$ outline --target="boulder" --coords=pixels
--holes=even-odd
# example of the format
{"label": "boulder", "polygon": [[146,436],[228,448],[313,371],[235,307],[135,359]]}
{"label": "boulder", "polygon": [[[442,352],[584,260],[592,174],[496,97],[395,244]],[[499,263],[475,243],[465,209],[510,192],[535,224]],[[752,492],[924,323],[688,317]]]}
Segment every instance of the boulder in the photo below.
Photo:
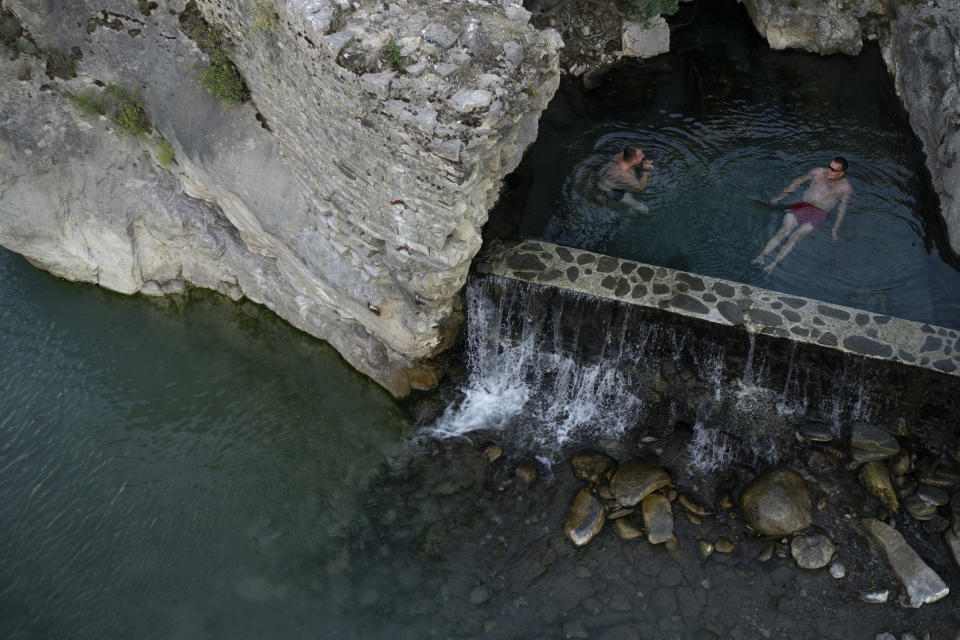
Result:
{"label": "boulder", "polygon": [[621,35],[622,50],[621,55],[628,57],[649,58],[665,53],[669,51],[670,37],[670,29],[665,19],[661,16],[657,16],[644,23],[627,20],[623,20]]}
{"label": "boulder", "polygon": [[897,530],[873,518],[865,518],[860,521],[861,525],[870,538],[877,543],[894,573],[904,586],[906,592],[903,603],[907,606],[915,608],[937,601],[949,594],[949,589],[943,581],[920,557],[909,545]]}
{"label": "boulder", "polygon": [[605,512],[603,504],[585,487],[577,493],[565,524],[565,533],[575,545],[582,546],[588,543],[602,528],[605,521]]}
{"label": "boulder", "polygon": [[885,4],[879,0],[866,0],[855,2],[824,2],[820,0],[794,0],[790,2],[781,2],[773,0],[742,0],[756,28],[774,50],[799,49],[824,55],[839,53],[858,55],[863,45],[863,32],[861,21],[870,14],[882,14]]}
{"label": "boulder", "polygon": [[632,506],[637,504],[653,492],[670,484],[670,478],[666,471],[643,460],[633,459],[621,465],[614,474],[611,480],[611,488],[615,499],[621,506]]}
{"label": "boulder", "polygon": [[766,535],[782,535],[792,533],[808,526],[812,523],[813,507],[806,482],[797,472],[783,468],[775,468],[758,477],[745,488],[741,496],[740,507],[747,525],[758,533]]}

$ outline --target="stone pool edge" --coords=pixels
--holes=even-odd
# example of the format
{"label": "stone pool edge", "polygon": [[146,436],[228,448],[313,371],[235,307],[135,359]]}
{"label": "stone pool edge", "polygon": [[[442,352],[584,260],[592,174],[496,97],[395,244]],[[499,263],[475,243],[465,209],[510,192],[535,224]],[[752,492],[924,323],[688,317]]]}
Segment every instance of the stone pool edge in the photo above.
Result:
{"label": "stone pool edge", "polygon": [[960,354],[957,343],[959,333],[955,330],[751,286],[745,284],[632,261],[540,241],[493,241],[486,244],[475,260],[477,272],[546,285],[728,326],[740,327],[749,332],[769,335],[867,357],[891,361],[960,377]]}

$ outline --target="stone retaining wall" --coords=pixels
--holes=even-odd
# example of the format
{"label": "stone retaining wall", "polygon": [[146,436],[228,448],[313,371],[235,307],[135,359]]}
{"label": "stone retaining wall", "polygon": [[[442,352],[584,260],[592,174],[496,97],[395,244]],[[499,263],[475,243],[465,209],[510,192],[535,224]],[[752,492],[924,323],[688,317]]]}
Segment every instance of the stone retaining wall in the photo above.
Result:
{"label": "stone retaining wall", "polygon": [[774,336],[842,352],[900,363],[960,377],[960,356],[958,331],[749,286],[743,284],[635,262],[537,241],[516,243],[489,243],[478,258],[477,271],[570,290],[624,303],[663,311],[720,325],[740,327],[749,332]]}

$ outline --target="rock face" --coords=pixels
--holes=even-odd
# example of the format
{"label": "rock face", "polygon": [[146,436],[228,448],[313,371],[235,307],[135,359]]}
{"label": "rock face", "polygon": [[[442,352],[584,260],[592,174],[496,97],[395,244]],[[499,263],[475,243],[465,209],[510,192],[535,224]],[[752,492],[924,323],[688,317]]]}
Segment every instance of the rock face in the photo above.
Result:
{"label": "rock face", "polygon": [[799,0],[790,3],[771,0],[743,0],[755,27],[774,49],[798,49],[821,54],[841,53],[855,55],[859,53],[864,39],[879,39],[885,62],[894,80],[894,85],[910,117],[911,126],[922,142],[934,188],[940,198],[940,207],[953,252],[960,255],[960,164],[956,160],[960,144],[960,94],[957,90],[957,79],[960,75],[960,61],[955,53],[960,43],[960,14],[955,0],[928,0],[924,2],[885,2],[881,0],[866,0],[862,2],[844,2],[816,0]]}
{"label": "rock face", "polygon": [[767,39],[773,49],[799,49],[824,55],[839,53],[855,55],[861,51],[863,40],[862,21],[869,16],[885,13],[885,4],[879,0],[868,0],[861,2],[824,2],[820,0],[799,0],[790,3],[773,0],[744,0],[745,7],[760,34]]}
{"label": "rock face", "polygon": [[960,15],[955,0],[938,0],[922,5],[911,3],[898,3],[895,18],[891,23],[888,37],[882,41],[884,59],[894,79],[894,85],[909,114],[911,125],[922,143],[934,188],[940,199],[941,213],[945,221],[952,250],[960,255],[960,138],[960,93],[957,88],[960,75],[960,58],[956,53],[960,44]]}
{"label": "rock face", "polygon": [[792,533],[808,526],[812,523],[813,506],[806,483],[801,476],[792,470],[779,468],[767,472],[750,483],[744,490],[741,496],[741,510],[748,526],[760,534],[769,535],[780,535]]}
{"label": "rock face", "polygon": [[[537,31],[514,11],[512,20],[500,4],[469,7],[416,0],[372,6],[329,0],[268,0],[257,5],[243,0],[171,0],[158,9],[121,0],[82,0],[66,3],[4,2],[40,49],[64,52],[77,61],[76,78],[46,78],[39,57],[2,58],[0,73],[0,243],[60,277],[99,284],[124,293],[164,294],[196,285],[262,303],[296,326],[331,343],[349,362],[397,395],[433,385],[437,374],[429,360],[448,346],[458,327],[458,295],[480,242],[480,229],[507,173],[513,170],[536,135],[538,117],[558,86],[557,48],[562,44],[554,31]],[[177,157],[169,172],[153,163],[150,145],[120,135],[108,119],[82,115],[66,97],[85,90],[97,91],[106,83],[136,89],[156,133],[171,143]],[[252,101],[226,110],[198,85],[195,68],[208,60],[181,28],[182,17],[196,10],[231,42],[230,55],[247,82]]]}
{"label": "rock face", "polygon": [[949,594],[949,589],[943,581],[920,557],[907,543],[901,534],[893,528],[875,519],[866,518],[860,521],[864,529],[882,549],[891,568],[903,585],[906,591],[904,602],[906,606],[917,608],[925,604],[937,601]]}

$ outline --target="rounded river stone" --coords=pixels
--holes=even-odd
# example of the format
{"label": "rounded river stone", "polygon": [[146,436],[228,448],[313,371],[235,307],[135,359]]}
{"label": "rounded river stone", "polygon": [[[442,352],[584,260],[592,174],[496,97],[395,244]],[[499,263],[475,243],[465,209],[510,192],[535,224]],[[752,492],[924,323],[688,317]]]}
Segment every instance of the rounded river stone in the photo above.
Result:
{"label": "rounded river stone", "polygon": [[660,494],[650,494],[642,500],[642,511],[644,524],[650,544],[659,544],[669,541],[673,536],[673,521],[670,501],[664,496]]}
{"label": "rounded river stone", "polygon": [[637,504],[654,491],[668,485],[670,481],[669,475],[662,469],[640,459],[633,459],[621,465],[614,474],[610,484],[614,497],[621,506],[632,506]]}
{"label": "rounded river stone", "polygon": [[597,484],[604,480],[610,472],[616,468],[617,464],[616,460],[600,452],[594,451],[586,450],[575,454],[572,460],[573,469],[576,476],[593,484]]}
{"label": "rounded river stone", "polygon": [[805,536],[797,536],[792,539],[790,548],[792,556],[800,567],[806,569],[819,569],[828,565],[832,559],[836,549],[835,545],[827,536],[820,534]]}
{"label": "rounded river stone", "polygon": [[763,474],[748,485],[744,490],[741,497],[741,510],[748,526],[761,534],[770,535],[782,535],[792,533],[808,526],[812,523],[813,507],[806,482],[797,472],[783,468],[775,468]]}
{"label": "rounded river stone", "polygon": [[601,529],[605,521],[605,512],[602,503],[592,494],[588,488],[584,488],[576,495],[565,525],[565,532],[575,545],[582,546],[589,542]]}

